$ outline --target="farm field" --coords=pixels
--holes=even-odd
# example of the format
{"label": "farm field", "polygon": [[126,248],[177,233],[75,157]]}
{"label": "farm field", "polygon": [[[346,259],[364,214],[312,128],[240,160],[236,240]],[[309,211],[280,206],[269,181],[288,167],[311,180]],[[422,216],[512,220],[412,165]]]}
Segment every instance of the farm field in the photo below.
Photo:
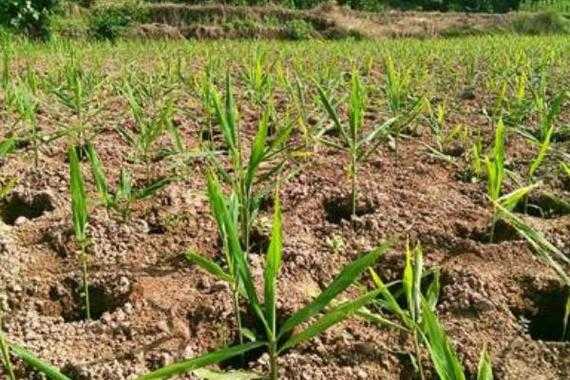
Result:
{"label": "farm field", "polygon": [[[561,379],[570,378],[570,172],[570,40],[565,36],[524,37],[507,34],[449,39],[358,41],[119,41],[114,43],[59,40],[38,44],[17,39],[3,41],[0,72],[0,268],[2,379],[36,379],[40,358],[58,371],[54,379],[160,379],[172,374],[184,379],[220,379],[219,370],[230,374],[224,378],[341,379],[489,379],[489,366],[497,379]],[[206,356],[201,363],[190,359],[222,349],[219,357]]]}

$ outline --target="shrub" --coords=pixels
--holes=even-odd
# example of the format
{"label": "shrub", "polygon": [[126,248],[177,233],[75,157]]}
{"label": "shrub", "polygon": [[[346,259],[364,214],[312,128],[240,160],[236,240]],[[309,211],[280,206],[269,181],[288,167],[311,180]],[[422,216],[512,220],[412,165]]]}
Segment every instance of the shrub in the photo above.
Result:
{"label": "shrub", "polygon": [[94,9],[89,18],[89,29],[91,33],[95,38],[113,40],[120,36],[124,30],[134,22],[141,22],[145,20],[147,15],[146,9],[137,3],[133,2],[118,6],[104,7]]}
{"label": "shrub", "polygon": [[4,26],[33,38],[46,39],[50,37],[50,24],[52,15],[59,5],[59,0],[2,0],[0,3],[0,25]]}
{"label": "shrub", "polygon": [[559,34],[570,33],[570,22],[557,12],[551,11],[547,12],[543,12],[535,14],[523,14],[513,21],[513,27],[516,32],[535,35],[542,34]]}
{"label": "shrub", "polygon": [[288,38],[295,40],[304,40],[312,38],[314,33],[314,29],[313,25],[303,20],[295,19],[287,22],[285,27]]}

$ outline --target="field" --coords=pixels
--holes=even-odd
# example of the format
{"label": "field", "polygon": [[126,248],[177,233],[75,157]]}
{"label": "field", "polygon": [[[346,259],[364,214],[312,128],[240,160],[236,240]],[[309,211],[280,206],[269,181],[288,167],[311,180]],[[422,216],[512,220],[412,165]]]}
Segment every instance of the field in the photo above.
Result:
{"label": "field", "polygon": [[[60,370],[53,379],[133,379],[185,359],[180,378],[221,379],[215,371],[230,371],[229,378],[338,379],[489,379],[487,363],[497,379],[570,379],[570,332],[565,331],[570,311],[570,41],[566,36],[525,37],[506,35],[419,40],[267,42],[243,41],[119,41],[115,43],[56,40],[41,45],[17,39],[3,41],[0,101],[0,266],[2,378],[36,379],[36,371]],[[220,357],[205,356],[206,371],[189,359],[222,349]]]}

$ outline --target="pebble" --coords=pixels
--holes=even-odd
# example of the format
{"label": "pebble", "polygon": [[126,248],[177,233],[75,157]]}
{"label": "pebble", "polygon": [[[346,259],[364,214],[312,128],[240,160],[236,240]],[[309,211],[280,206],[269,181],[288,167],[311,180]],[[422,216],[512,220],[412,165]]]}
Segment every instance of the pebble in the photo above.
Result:
{"label": "pebble", "polygon": [[21,226],[27,222],[29,220],[24,216],[20,216],[14,221],[14,225],[17,226]]}

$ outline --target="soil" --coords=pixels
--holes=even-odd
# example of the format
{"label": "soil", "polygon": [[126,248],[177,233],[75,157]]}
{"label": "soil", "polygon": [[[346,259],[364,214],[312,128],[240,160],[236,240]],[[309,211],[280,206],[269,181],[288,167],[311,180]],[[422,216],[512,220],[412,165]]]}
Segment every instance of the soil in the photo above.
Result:
{"label": "soil", "polygon": [[[61,139],[42,149],[38,171],[32,168],[31,154],[14,155],[0,163],[2,178],[18,177],[18,183],[0,207],[0,277],[7,313],[4,326],[8,336],[59,368],[74,379],[127,379],[183,358],[191,357],[235,341],[230,289],[184,260],[182,255],[189,247],[215,259],[221,256],[217,232],[205,194],[204,161],[191,161],[187,175],[151,199],[135,204],[131,219],[125,222],[99,205],[90,178],[89,189],[92,201],[89,228],[91,243],[89,248],[94,320],[85,320],[79,296],[80,270],[70,219],[66,141]],[[456,166],[427,156],[424,144],[431,139],[426,127],[417,137],[401,139],[397,162],[393,151],[385,144],[361,167],[359,216],[351,221],[342,212],[350,190],[344,167],[348,159],[344,154],[321,146],[304,162],[301,171],[280,188],[284,219],[285,242],[282,272],[279,281],[279,313],[285,317],[308,302],[316,292],[326,286],[344,265],[385,240],[395,238],[397,243],[375,266],[385,280],[399,279],[403,268],[403,251],[406,239],[422,243],[427,267],[440,267],[442,275],[442,291],[438,308],[439,315],[469,373],[475,373],[481,347],[488,346],[497,379],[570,379],[570,343],[560,341],[562,289],[555,273],[536,257],[524,240],[499,225],[498,242],[490,244],[487,237],[491,212],[482,182],[463,181]],[[305,344],[289,351],[278,360],[283,379],[412,379],[413,369],[408,353],[413,349],[408,335],[352,318]],[[129,148],[111,125],[129,126],[129,115],[121,99],[111,100],[96,122],[104,127],[94,142],[111,178],[117,178],[121,167],[128,166],[140,180],[147,174],[146,166],[129,161]],[[545,217],[521,214],[521,218],[538,227],[563,253],[570,254],[570,214]],[[456,118],[467,120],[489,139],[493,132],[476,110],[481,103],[491,101],[488,95],[478,91],[475,99],[456,98]],[[197,147],[201,129],[201,118],[177,117],[176,122],[189,147]],[[519,136],[509,140],[508,155],[524,163],[534,154]],[[259,114],[255,108],[241,108],[244,140],[251,139]],[[260,282],[264,258],[259,251],[250,255],[253,274]],[[245,367],[261,371],[267,367],[267,356],[252,357]],[[150,166],[153,179],[168,174],[168,165],[159,162]],[[41,118],[43,131],[56,128],[52,119]],[[545,185],[559,194],[569,194],[555,183]],[[34,378],[19,364],[19,378]],[[429,359],[424,353],[423,361],[431,378]],[[343,242],[339,249],[331,248],[332,239]],[[259,247],[266,245],[262,233],[258,233]],[[270,218],[270,206],[259,217]]]}

